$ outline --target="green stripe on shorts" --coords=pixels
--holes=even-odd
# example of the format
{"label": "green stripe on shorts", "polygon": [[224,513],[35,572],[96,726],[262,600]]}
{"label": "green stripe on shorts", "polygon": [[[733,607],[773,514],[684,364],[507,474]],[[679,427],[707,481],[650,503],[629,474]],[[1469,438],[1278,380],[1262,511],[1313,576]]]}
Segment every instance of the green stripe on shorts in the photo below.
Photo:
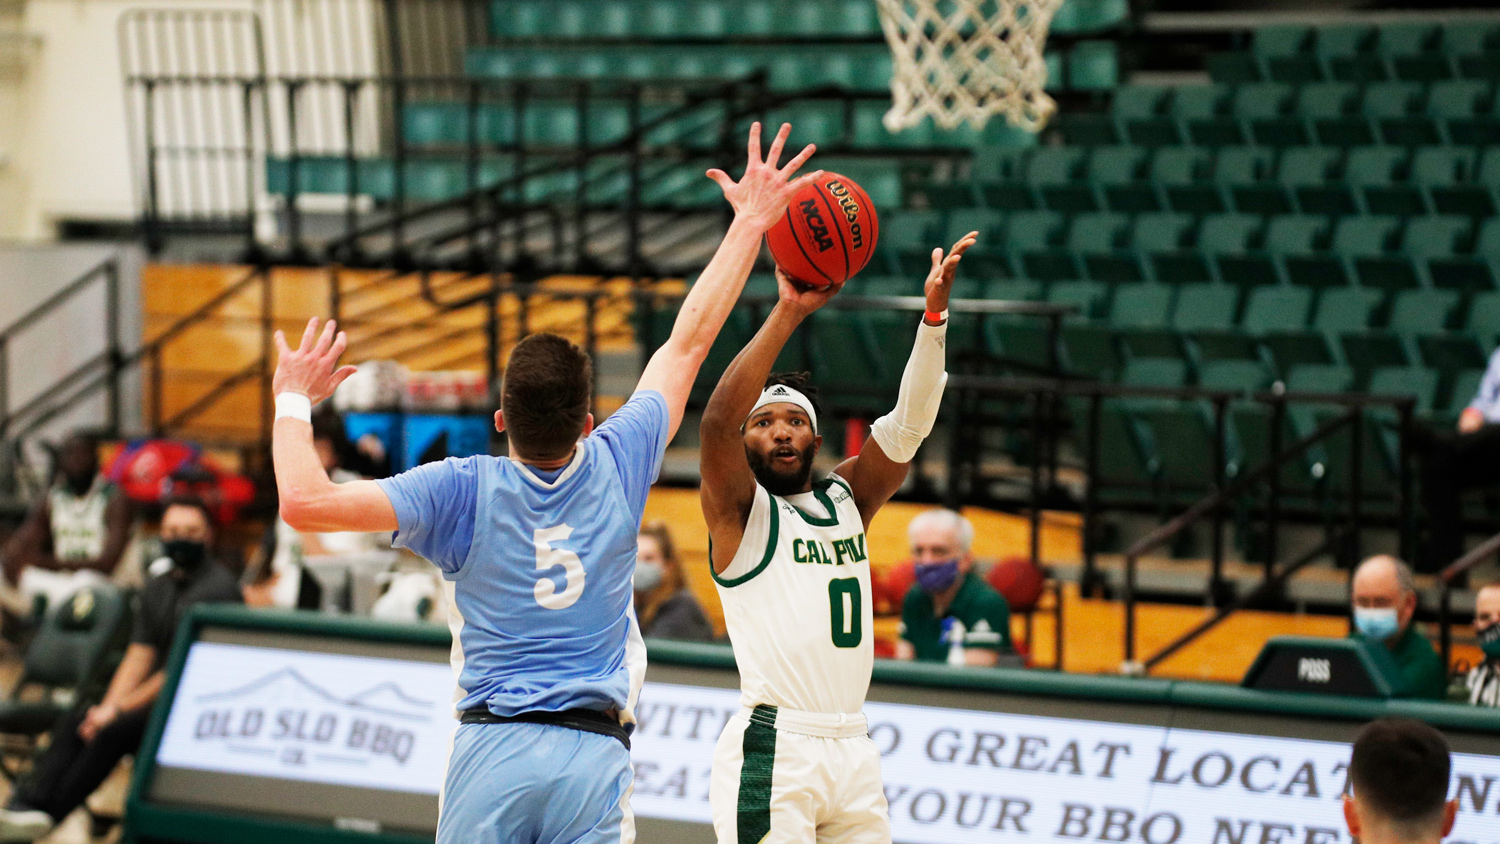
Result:
{"label": "green stripe on shorts", "polygon": [[776,742],[776,731],[774,726],[776,706],[759,705],[754,708],[751,719],[744,730],[742,750],[743,757],[739,785],[737,815],[737,839],[740,844],[759,844],[770,833],[770,801]]}

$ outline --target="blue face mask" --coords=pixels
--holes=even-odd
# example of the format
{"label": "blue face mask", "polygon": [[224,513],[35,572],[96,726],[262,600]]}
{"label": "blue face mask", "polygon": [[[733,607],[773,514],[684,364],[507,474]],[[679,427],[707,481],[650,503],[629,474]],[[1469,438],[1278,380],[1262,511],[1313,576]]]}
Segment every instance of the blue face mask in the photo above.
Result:
{"label": "blue face mask", "polygon": [[959,572],[959,561],[955,559],[930,563],[919,563],[914,566],[916,579],[921,588],[929,594],[941,592],[949,588],[957,581]]}
{"label": "blue face mask", "polygon": [[1354,607],[1355,626],[1358,632],[1368,638],[1382,640],[1390,638],[1398,632],[1398,616],[1395,608],[1372,608]]}
{"label": "blue face mask", "polygon": [[1483,653],[1490,659],[1500,659],[1500,621],[1476,631],[1478,640]]}

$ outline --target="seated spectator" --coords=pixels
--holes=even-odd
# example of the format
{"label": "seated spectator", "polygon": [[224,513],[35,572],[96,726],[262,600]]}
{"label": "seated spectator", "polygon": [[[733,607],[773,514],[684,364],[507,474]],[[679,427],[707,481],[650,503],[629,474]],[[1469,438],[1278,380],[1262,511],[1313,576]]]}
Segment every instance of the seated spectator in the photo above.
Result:
{"label": "seated spectator", "polygon": [[972,544],[974,531],[968,519],[953,510],[939,509],[922,512],[909,523],[908,532],[916,579],[904,599],[896,658],[975,666],[995,666],[1001,654],[1014,652],[1010,636],[1010,616],[1007,601],[973,570]]}
{"label": "seated spectator", "polygon": [[58,482],[35,505],[1,552],[7,608],[17,616],[28,617],[39,595],[51,604],[62,601],[83,585],[107,579],[114,573],[130,539],[133,510],[130,500],[99,472],[98,442],[91,436],[74,432],[61,445],[58,461]]}
{"label": "seated spectator", "polygon": [[[246,602],[256,606],[273,606],[285,608],[318,609],[322,607],[322,587],[304,565],[304,557],[358,553],[389,548],[390,536],[383,534],[345,532],[310,534],[299,533],[278,517],[268,529],[259,551],[259,571],[246,591]],[[344,431],[342,420],[335,414],[319,414],[314,420],[314,445],[324,468],[333,482],[340,483],[361,479],[361,475],[343,467],[343,461],[352,451]]]}
{"label": "seated spectator", "polygon": [[1422,426],[1415,427],[1413,441],[1422,457],[1421,489],[1428,522],[1429,538],[1420,564],[1423,571],[1435,573],[1459,558],[1463,550],[1462,507],[1460,495],[1463,490],[1500,483],[1500,404],[1500,349],[1496,349],[1491,357],[1477,393],[1461,414],[1455,431],[1438,431]]}
{"label": "seated spectator", "polygon": [[1475,631],[1485,659],[1469,671],[1466,678],[1470,704],[1495,708],[1500,708],[1500,582],[1483,586],[1475,596]]}
{"label": "seated spectator", "polygon": [[1362,844],[1439,844],[1453,829],[1458,806],[1456,800],[1447,800],[1452,755],[1444,738],[1436,729],[1413,719],[1386,718],[1375,721],[1362,728],[1355,740],[1348,769],[1349,793],[1344,796],[1344,816],[1352,838]]}
{"label": "seated spectator", "polygon": [[162,667],[181,618],[189,607],[200,602],[239,602],[242,596],[235,578],[213,560],[213,523],[208,509],[199,499],[175,498],[165,504],[159,533],[167,556],[153,564],[140,598],[129,645],[101,701],[54,728],[51,743],[28,777],[19,783],[6,809],[0,811],[0,841],[32,841],[43,836],[86,800],[124,756],[138,750],[155,700],[164,682]]}
{"label": "seated spectator", "polygon": [[1413,620],[1417,604],[1417,597],[1412,571],[1403,561],[1388,555],[1379,555],[1365,560],[1356,570],[1353,581],[1353,608],[1355,631],[1351,636],[1360,636],[1383,645],[1392,655],[1407,684],[1406,694],[1412,697],[1442,699],[1446,693],[1446,672],[1441,659],[1425,636],[1421,634]]}
{"label": "seated spectator", "polygon": [[679,640],[712,641],[714,632],[699,603],[687,587],[680,561],[677,557],[668,527],[663,523],[657,522],[643,526],[638,537],[637,559],[633,579],[636,612],[643,636]]}

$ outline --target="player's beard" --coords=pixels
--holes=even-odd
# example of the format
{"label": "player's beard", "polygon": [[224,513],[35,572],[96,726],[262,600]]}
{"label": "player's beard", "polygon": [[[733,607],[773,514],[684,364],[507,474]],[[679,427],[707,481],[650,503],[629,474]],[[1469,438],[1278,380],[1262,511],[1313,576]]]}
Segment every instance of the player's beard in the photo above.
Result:
{"label": "player's beard", "polygon": [[800,493],[808,490],[817,445],[810,444],[798,454],[800,459],[797,467],[787,470],[779,470],[774,467],[773,461],[777,453],[788,446],[778,446],[765,453],[759,453],[747,447],[746,454],[751,469],[758,483],[774,496],[786,496]]}

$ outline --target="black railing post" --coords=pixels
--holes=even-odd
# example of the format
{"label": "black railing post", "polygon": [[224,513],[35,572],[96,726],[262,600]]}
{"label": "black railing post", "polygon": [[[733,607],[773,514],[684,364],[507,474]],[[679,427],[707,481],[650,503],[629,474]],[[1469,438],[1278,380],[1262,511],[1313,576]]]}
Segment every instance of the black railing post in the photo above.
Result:
{"label": "black railing post", "polygon": [[[1265,579],[1269,580],[1273,575],[1278,553],[1281,497],[1282,466],[1275,466],[1267,477],[1268,489],[1266,529],[1263,569]],[[1272,460],[1279,459],[1282,451],[1284,430],[1286,422],[1286,400],[1278,395],[1271,400],[1269,442],[1269,451]]]}
{"label": "black railing post", "polygon": [[1083,554],[1083,570],[1080,580],[1080,591],[1082,596],[1087,597],[1094,594],[1100,583],[1096,557],[1100,525],[1095,524],[1098,514],[1098,488],[1100,481],[1100,438],[1099,431],[1102,415],[1102,395],[1096,392],[1089,396],[1088,415],[1088,437],[1086,445],[1086,483],[1084,504],[1082,546]]}
{"label": "black railing post", "polygon": [[300,260],[304,257],[302,237],[301,213],[299,207],[300,177],[301,165],[298,134],[297,103],[303,80],[293,79],[286,82],[289,155],[287,167],[288,181],[286,208],[289,246],[294,260]]}
{"label": "black railing post", "polygon": [[274,329],[274,294],[273,285],[274,271],[268,266],[261,270],[261,304],[260,396],[260,442],[263,452],[270,447],[273,418],[273,403],[272,388],[274,373],[273,339]]}
{"label": "black railing post", "polygon": [[1398,514],[1399,546],[1401,558],[1414,564],[1417,552],[1412,491],[1413,482],[1411,445],[1413,404],[1403,404],[1398,409],[1399,418],[1397,458],[1398,490]]}
{"label": "black railing post", "polygon": [[[120,431],[121,401],[121,388],[120,381],[123,369],[123,357],[120,338],[120,288],[119,267],[116,260],[111,260],[104,267],[106,295],[106,332],[108,363],[108,379],[106,383],[106,397],[108,428],[111,436],[118,436]],[[0,405],[0,415],[4,414],[4,408]]]}
{"label": "black railing post", "polygon": [[[392,201],[392,253],[395,263],[401,267],[409,267],[411,263],[407,254],[405,233],[406,225],[408,165],[405,132],[406,82],[404,76],[397,74],[392,85],[393,133],[392,143],[394,175]],[[392,55],[399,55],[400,51],[394,44],[396,37],[393,33]],[[393,7],[396,0],[387,0],[387,8]],[[394,12],[390,12],[392,21],[395,21]]]}
{"label": "black railing post", "polygon": [[163,397],[164,389],[163,376],[162,347],[159,340],[152,345],[150,352],[151,367],[152,371],[150,400],[148,417],[150,433],[154,436],[160,436],[163,413]]}
{"label": "black railing post", "polygon": [[[1224,547],[1224,507],[1221,502],[1212,509],[1212,524],[1211,573],[1209,587],[1209,598],[1212,605],[1217,607],[1229,598],[1224,594],[1225,584],[1223,577]],[[1226,398],[1217,395],[1212,401],[1214,413],[1214,437],[1212,445],[1213,477],[1213,492],[1217,493],[1224,488],[1227,473],[1226,460]]]}
{"label": "black railing post", "polygon": [[1065,608],[1065,585],[1054,580],[1055,587],[1054,616],[1054,638],[1055,660],[1054,670],[1060,672],[1064,670],[1064,630]]}
{"label": "black railing post", "polygon": [[245,178],[246,192],[246,240],[245,253],[248,260],[254,263],[260,263],[263,259],[263,251],[256,237],[257,211],[256,198],[260,192],[257,185],[257,168],[258,164],[255,141],[255,111],[254,107],[255,87],[264,81],[249,80],[243,83],[243,118],[245,126],[245,146],[246,168]]}
{"label": "black railing post", "polygon": [[1136,554],[1126,554],[1125,561],[1123,594],[1125,619],[1124,646],[1126,669],[1133,670],[1133,665],[1136,661],[1136,578],[1137,558]]}
{"label": "black railing post", "polygon": [[1357,566],[1361,557],[1362,545],[1360,532],[1362,523],[1363,466],[1365,427],[1365,404],[1359,403],[1350,411],[1351,415],[1350,423],[1352,427],[1350,439],[1351,456],[1348,475],[1350,490],[1349,525],[1349,535],[1347,539],[1347,553],[1351,584],[1354,570]]}
{"label": "black railing post", "polygon": [[[351,247],[345,252],[351,253],[358,248],[358,241],[353,238],[359,224],[357,202],[359,194],[360,184],[356,151],[356,122],[355,105],[358,94],[359,83],[353,80],[345,80],[341,87],[344,97],[343,115],[345,135],[345,152],[344,161],[346,172],[345,238]],[[336,256],[339,261],[350,262],[350,254]]]}
{"label": "black railing post", "polygon": [[[1047,391],[1039,389],[1033,393],[1032,424],[1033,456],[1030,474],[1030,512],[1028,517],[1030,532],[1029,553],[1033,566],[1040,566],[1040,547],[1042,492],[1042,473],[1044,458],[1043,438],[1045,426],[1043,418],[1044,408],[1048,403]],[[981,450],[976,443],[969,456],[975,467],[975,482],[970,489],[978,486],[978,469]]]}
{"label": "black railing post", "polygon": [[626,209],[627,263],[632,281],[638,281],[642,274],[642,223],[641,219],[642,167],[642,139],[640,130],[641,116],[641,89],[639,85],[631,85],[628,110],[631,142],[629,146],[628,163],[629,172]]}
{"label": "black railing post", "polygon": [[466,114],[466,175],[469,197],[466,206],[468,229],[466,236],[468,242],[467,259],[470,272],[480,272],[484,265],[482,251],[479,247],[481,200],[479,192],[481,173],[480,148],[481,79],[471,79],[467,81]]}
{"label": "black railing post", "polygon": [[142,80],[144,99],[144,132],[146,191],[145,212],[143,226],[147,249],[153,255],[158,254],[164,246],[160,226],[159,189],[155,119],[156,105],[155,100],[156,82],[150,79]]}
{"label": "black railing post", "polygon": [[10,420],[9,383],[9,339],[4,335],[0,335],[0,438],[7,436]]}
{"label": "black railing post", "polygon": [[1450,628],[1452,582],[1445,578],[1439,578],[1440,598],[1438,620],[1438,625],[1440,633],[1440,655],[1445,674],[1451,669],[1452,634]]}
{"label": "black railing post", "polygon": [[582,81],[577,88],[578,134],[578,148],[580,153],[574,201],[574,241],[573,258],[576,265],[583,265],[586,252],[590,138],[589,125],[590,87],[588,81]]}

